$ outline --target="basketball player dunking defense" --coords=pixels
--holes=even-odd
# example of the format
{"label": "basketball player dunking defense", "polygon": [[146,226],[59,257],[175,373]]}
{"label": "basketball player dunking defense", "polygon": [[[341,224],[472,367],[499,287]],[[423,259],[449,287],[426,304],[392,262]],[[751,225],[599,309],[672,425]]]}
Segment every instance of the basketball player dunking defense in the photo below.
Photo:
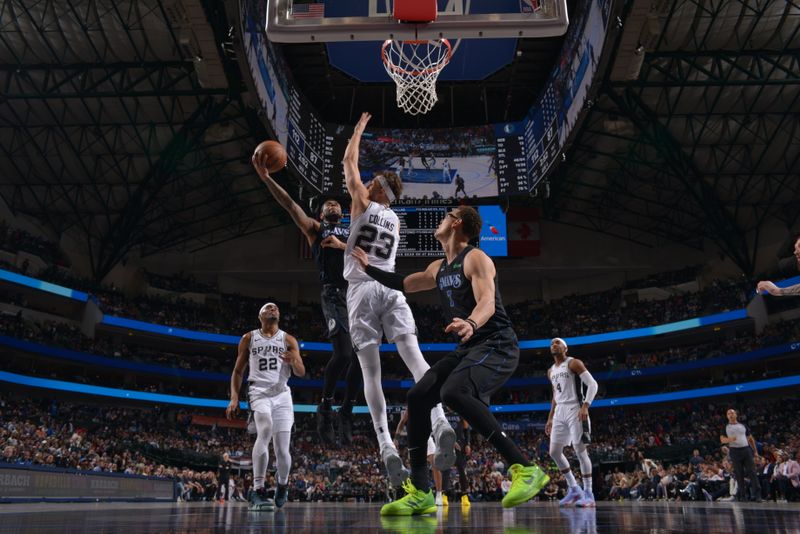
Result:
{"label": "basketball player dunking defense", "polygon": [[332,356],[325,368],[321,400],[317,413],[317,430],[322,440],[330,444],[335,441],[332,406],[337,381],[346,368],[346,385],[344,397],[339,413],[340,430],[343,441],[350,444],[352,437],[352,408],[358,395],[361,378],[361,372],[353,351],[349,333],[346,305],[347,283],[343,275],[344,252],[349,230],[341,224],[342,207],[336,199],[328,199],[323,203],[318,221],[309,217],[289,195],[270,175],[267,170],[266,154],[258,152],[253,154],[252,162],[261,179],[277,202],[287,211],[295,224],[307,239],[318,267],[322,286],[321,301],[323,314],[327,325],[327,336],[332,342]]}
{"label": "basketball player dunking defense", "polygon": [[[595,507],[595,501],[592,489],[592,464],[587,451],[587,445],[590,440],[590,423],[588,410],[597,392],[598,385],[581,360],[567,356],[568,346],[562,338],[553,338],[551,342],[551,352],[555,363],[548,369],[547,374],[553,389],[551,408],[545,428],[546,433],[550,436],[549,454],[566,479],[568,486],[568,493],[560,502],[561,506]],[[583,482],[583,491],[579,486],[570,468],[569,462],[563,452],[564,448],[571,445],[578,456]],[[587,387],[585,395],[581,383]]]}
{"label": "basketball player dunking defense", "polygon": [[512,485],[503,500],[503,506],[509,508],[528,501],[546,485],[550,478],[537,466],[530,463],[518,447],[505,433],[489,409],[490,396],[500,389],[517,368],[519,357],[518,340],[503,306],[496,280],[495,266],[490,258],[480,250],[468,245],[469,240],[479,236],[482,225],[480,215],[473,207],[459,206],[446,214],[434,234],[444,249],[445,259],[432,262],[425,271],[404,276],[381,269],[361,250],[351,252],[367,274],[383,284],[398,291],[415,292],[438,288],[446,324],[445,332],[457,334],[460,346],[433,365],[408,393],[408,423],[411,478],[404,486],[406,496],[382,507],[381,515],[415,515],[431,513],[435,508],[426,462],[426,442],[432,428],[426,414],[435,405],[441,401],[461,416],[493,445],[509,463]]}
{"label": "basketball player dunking defense", "polygon": [[[259,312],[260,328],[243,335],[238,346],[238,353],[230,384],[230,402],[226,410],[226,417],[230,420],[239,409],[239,393],[245,366],[249,365],[248,388],[249,405],[255,421],[257,437],[252,451],[253,473],[253,491],[251,510],[272,510],[273,506],[282,507],[288,498],[288,478],[291,465],[290,444],[291,431],[294,421],[293,402],[288,380],[293,372],[297,377],[306,374],[297,341],[294,337],[279,329],[280,311],[275,303],[266,303]],[[265,480],[269,459],[269,444],[272,440],[276,458],[277,480],[274,502],[266,497]]]}
{"label": "basketball player dunking defense", "polygon": [[[413,315],[402,292],[386,288],[365,274],[349,254],[357,248],[374,264],[388,271],[394,271],[396,254],[400,239],[398,217],[388,205],[401,196],[402,183],[396,174],[388,171],[375,177],[366,187],[362,182],[358,166],[360,139],[370,118],[369,113],[363,113],[348,144],[343,160],[346,185],[352,199],[350,233],[345,254],[344,276],[349,283],[347,301],[351,337],[363,374],[364,392],[379,444],[381,457],[386,466],[392,486],[403,484],[407,475],[388,428],[385,399],[382,388],[379,346],[385,333],[387,340],[396,344],[398,353],[417,382],[430,367],[419,349]],[[455,434],[446,419],[442,407],[434,404],[428,409],[433,425],[433,432],[436,443],[435,464],[441,470],[449,468],[455,460],[454,453]],[[429,423],[428,435],[432,434]]]}

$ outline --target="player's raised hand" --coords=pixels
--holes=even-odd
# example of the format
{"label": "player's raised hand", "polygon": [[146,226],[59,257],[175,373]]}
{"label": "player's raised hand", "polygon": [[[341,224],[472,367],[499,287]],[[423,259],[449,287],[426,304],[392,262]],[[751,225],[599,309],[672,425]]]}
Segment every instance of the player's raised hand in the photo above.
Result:
{"label": "player's raised hand", "polygon": [[355,126],[354,131],[354,135],[358,135],[358,136],[362,135],[365,129],[367,124],[371,118],[371,114],[367,112],[363,112],[358,122]]}
{"label": "player's raised hand", "polygon": [[461,343],[468,341],[474,333],[473,326],[468,322],[459,318],[454,318],[452,322],[445,328],[445,333],[450,333],[455,332],[461,339]]}
{"label": "player's raised hand", "polygon": [[239,403],[238,398],[232,398],[226,410],[226,419],[231,420],[238,413],[239,409]]}
{"label": "player's raised hand", "polygon": [[262,179],[269,176],[269,172],[267,168],[267,162],[268,156],[265,151],[261,150],[257,147],[253,154],[251,158],[251,162],[257,172]]}
{"label": "player's raised hand", "polygon": [[359,264],[362,270],[365,270],[369,264],[369,260],[368,256],[364,250],[359,247],[354,247],[351,253],[351,255]]}

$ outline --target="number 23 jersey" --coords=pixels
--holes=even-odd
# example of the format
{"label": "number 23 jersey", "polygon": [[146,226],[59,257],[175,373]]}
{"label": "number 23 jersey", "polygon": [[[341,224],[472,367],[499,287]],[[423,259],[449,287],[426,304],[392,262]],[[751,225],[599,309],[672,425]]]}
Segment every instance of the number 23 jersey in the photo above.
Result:
{"label": "number 23 jersey", "polygon": [[355,247],[360,247],[367,253],[370,265],[386,271],[394,272],[396,254],[400,239],[400,224],[396,213],[388,207],[371,201],[362,215],[351,221],[344,259],[344,277],[349,282],[374,281],[361,270],[357,261],[351,257],[351,253]]}
{"label": "number 23 jersey", "polygon": [[253,388],[260,390],[264,394],[272,396],[288,390],[288,380],[291,375],[291,366],[283,361],[282,357],[286,351],[286,333],[280,329],[272,336],[266,336],[258,329],[251,332],[249,366],[249,373],[248,380]]}

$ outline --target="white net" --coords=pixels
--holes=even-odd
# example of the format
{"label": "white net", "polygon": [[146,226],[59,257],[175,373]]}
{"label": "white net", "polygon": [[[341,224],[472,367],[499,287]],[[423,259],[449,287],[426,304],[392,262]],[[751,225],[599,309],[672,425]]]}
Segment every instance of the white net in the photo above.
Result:
{"label": "white net", "polygon": [[445,39],[440,40],[408,41],[386,40],[383,46],[382,53],[384,66],[387,72],[397,85],[397,105],[407,113],[414,115],[427,113],[437,103],[436,82],[441,71],[450,60],[452,51],[449,41]]}

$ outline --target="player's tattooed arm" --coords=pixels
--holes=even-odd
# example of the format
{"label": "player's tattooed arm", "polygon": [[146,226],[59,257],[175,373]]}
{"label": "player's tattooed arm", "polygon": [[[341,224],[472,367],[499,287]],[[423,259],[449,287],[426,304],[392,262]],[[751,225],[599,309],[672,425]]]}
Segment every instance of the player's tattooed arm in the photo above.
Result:
{"label": "player's tattooed arm", "polygon": [[760,293],[767,293],[774,296],[800,296],[800,284],[796,284],[785,288],[780,288],[770,281],[760,281],[757,286],[757,291]]}

